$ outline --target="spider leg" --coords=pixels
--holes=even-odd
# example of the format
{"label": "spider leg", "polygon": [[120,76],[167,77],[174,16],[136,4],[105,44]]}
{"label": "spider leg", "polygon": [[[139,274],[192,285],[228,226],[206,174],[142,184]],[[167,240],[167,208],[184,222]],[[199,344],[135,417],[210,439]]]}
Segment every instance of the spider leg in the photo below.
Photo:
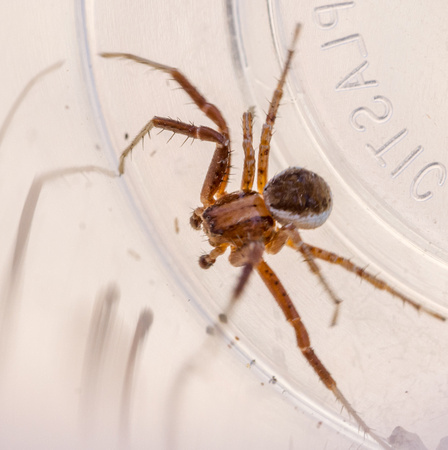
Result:
{"label": "spider leg", "polygon": [[171,119],[154,116],[152,120],[146,124],[122,153],[120,157],[119,172],[121,176],[124,172],[124,165],[125,159],[128,155],[144,136],[149,133],[152,128],[158,128],[170,131],[176,134],[181,134],[194,139],[201,139],[199,140],[214,142],[218,144],[225,144],[226,138],[217,131],[205,126],[196,126]]}
{"label": "spider leg", "polygon": [[262,259],[262,257],[265,247],[262,241],[251,241],[241,247],[237,248],[233,248],[229,257],[229,262],[236,267],[243,267],[239,280],[234,289],[231,301],[233,303],[239,298],[248,282],[250,276],[253,271],[254,266],[258,264]]}
{"label": "spider leg", "polygon": [[215,194],[218,198],[225,195],[225,190],[229,179],[230,171],[230,159],[231,161],[230,142],[228,138],[224,145],[219,144],[217,145],[210,164],[201,190],[200,199],[204,206],[208,206],[214,203]]}
{"label": "spider leg", "polygon": [[293,38],[284,67],[271,101],[268,113],[266,117],[266,121],[263,125],[259,149],[257,179],[258,192],[262,193],[267,181],[268,164],[269,160],[270,144],[276,117],[279,106],[283,93],[283,88],[286,80],[286,76],[289,69],[294,52],[294,48],[297,41],[300,29],[300,23],[296,27]]}
{"label": "spider leg", "polygon": [[335,308],[330,325],[332,326],[336,325],[339,316],[340,306],[342,300],[338,298],[318,266],[314,260],[314,256],[304,244],[302,246],[303,242],[296,228],[290,225],[286,225],[279,229],[275,234],[270,242],[266,246],[266,250],[268,253],[275,254],[279,252],[286,244],[296,250],[301,252],[312,273],[317,276],[322,285],[335,306]]}
{"label": "spider leg", "polygon": [[240,247],[232,247],[229,258],[229,262],[234,266],[243,268],[237,283],[234,288],[230,302],[224,313],[220,314],[220,319],[222,322],[226,322],[228,316],[237,300],[239,299],[247,284],[255,266],[261,261],[264,250],[264,244],[260,241],[252,241]]}
{"label": "spider leg", "polygon": [[[217,146],[206,176],[202,190],[201,197],[206,205],[213,203],[213,198],[215,194],[219,197],[223,195],[227,184],[230,171],[231,162],[230,151],[230,138],[227,124],[219,109],[214,105],[206,101],[206,100],[194,86],[178,69],[171,67],[128,53],[101,53],[100,55],[105,58],[116,58],[132,60],[138,63],[146,65],[169,74],[182,88],[205,115],[218,126],[220,133],[224,141]],[[137,141],[141,139],[142,135]]]}
{"label": "spider leg", "polygon": [[324,384],[334,395],[353,418],[361,429],[368,434],[384,448],[391,448],[386,442],[373,432],[362,419],[337,387],[336,383],[334,379],[315,353],[311,346],[309,336],[306,328],[302,321],[300,316],[285,289],[277,276],[265,261],[263,260],[257,264],[256,269],[265,284],[282,310],[287,320],[294,329],[298,347],[321,380]]}
{"label": "spider leg", "polygon": [[204,113],[204,114],[218,126],[222,134],[228,135],[228,127],[226,122],[220,111],[215,105],[208,103],[205,99],[188,79],[176,68],[168,66],[128,53],[108,53],[106,52],[99,55],[105,58],[115,58],[131,60],[140,64],[146,65],[158,70],[160,70],[170,75],[190,97],[193,101]]}
{"label": "spider leg", "polygon": [[[342,267],[346,270],[355,274],[372,285],[379,290],[383,290],[398,298],[418,311],[422,311],[439,320],[445,321],[446,317],[420,304],[411,299],[395,289],[385,282],[367,271],[363,268],[353,263],[349,260],[336,254],[311,245],[307,244],[302,241],[299,244],[301,252],[306,252],[314,257]],[[288,245],[296,249],[297,244],[288,240]]]}
{"label": "spider leg", "polygon": [[253,136],[252,132],[253,124],[253,114],[254,116],[253,108],[251,108],[243,114],[242,124],[243,132],[243,139],[244,161],[243,172],[241,184],[241,191],[249,191],[252,189],[255,175],[255,152],[253,146]]}

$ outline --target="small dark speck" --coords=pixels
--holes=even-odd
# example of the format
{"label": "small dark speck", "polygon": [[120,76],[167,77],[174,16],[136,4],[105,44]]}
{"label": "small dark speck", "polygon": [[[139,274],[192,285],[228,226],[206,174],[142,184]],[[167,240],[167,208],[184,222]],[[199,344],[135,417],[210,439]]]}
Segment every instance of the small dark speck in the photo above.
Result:
{"label": "small dark speck", "polygon": [[129,137],[129,134],[127,133],[125,133],[124,137],[126,141]]}
{"label": "small dark speck", "polygon": [[277,380],[275,376],[272,376],[272,377],[269,381],[270,384],[276,384],[277,382]]}
{"label": "small dark speck", "polygon": [[223,323],[227,323],[227,316],[225,314],[221,313],[220,315],[219,313],[219,320]]}
{"label": "small dark speck", "polygon": [[68,110],[70,109],[69,105],[65,105],[65,109]]}
{"label": "small dark speck", "polygon": [[318,430],[321,426],[322,425],[322,421],[319,421],[317,424],[317,425]]}
{"label": "small dark speck", "polygon": [[206,333],[209,335],[214,335],[215,331],[214,327],[212,326],[207,326],[206,329]]}

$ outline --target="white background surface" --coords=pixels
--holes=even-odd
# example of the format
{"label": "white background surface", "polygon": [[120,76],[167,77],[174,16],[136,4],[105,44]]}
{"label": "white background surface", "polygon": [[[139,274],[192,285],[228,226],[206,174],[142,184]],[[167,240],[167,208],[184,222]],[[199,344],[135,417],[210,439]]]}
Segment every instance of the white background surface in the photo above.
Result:
{"label": "white background surface", "polygon": [[[289,164],[303,164],[328,178],[335,193],[336,209],[327,227],[305,236],[314,243],[352,258],[423,301],[446,302],[446,267],[441,229],[447,217],[438,217],[438,225],[412,243],[406,229],[401,235],[383,212],[387,203],[368,204],[369,194],[360,193],[352,210],[355,186],[343,152],[329,157],[313,130],[307,108],[314,107],[332,145],[341,144],[331,97],[326,111],[314,95],[324,87],[301,62],[312,61],[312,8],[267,3],[262,5],[222,3],[214,7],[196,1],[194,7],[148,2],[103,2],[79,3],[42,1],[34,9],[25,1],[1,6],[5,26],[0,30],[3,56],[1,121],[26,84],[38,72],[60,60],[64,65],[37,82],[17,111],[0,147],[1,265],[3,314],[0,392],[0,443],[3,448],[256,448],[358,448],[369,443],[352,428],[345,437],[339,407],[295,349],[294,336],[260,282],[255,277],[225,331],[227,337],[206,334],[206,328],[225,306],[237,275],[224,258],[206,273],[196,265],[196,258],[209,247],[200,234],[188,228],[190,210],[198,205],[198,194],[210,155],[210,146],[197,142],[179,148],[183,140],[162,135],[145,141],[145,151],[135,150],[127,178],[118,179],[93,171],[58,176],[43,184],[22,258],[14,267],[12,261],[22,210],[33,180],[56,170],[95,167],[116,171],[116,156],[126,144],[125,132],[132,136],[154,113],[207,124],[182,94],[160,74],[119,61],[98,58],[99,51],[126,51],[182,68],[207,97],[217,103],[230,123],[235,153],[233,182],[239,183],[240,114],[255,102],[258,129],[279,69],[267,19],[275,16],[285,27],[277,42],[288,42],[294,22],[304,22],[304,34],[297,53],[293,79],[307,92],[295,94],[302,106],[299,113],[287,92],[275,138],[272,173]],[[307,324],[315,348],[355,408],[378,433],[387,437],[398,424],[419,435],[430,450],[447,434],[447,325],[415,312],[333,267],[325,267],[325,273],[344,302],[339,326],[328,328],[332,308],[298,256],[287,251],[269,260],[287,286]],[[121,394],[129,350],[140,312],[151,308],[155,319],[139,355],[132,392],[128,436],[123,430]],[[92,324],[95,306],[103,301],[109,288],[117,293],[114,313],[107,329]],[[246,59],[240,72],[230,37],[229,11],[238,11]],[[355,5],[340,34],[362,28],[368,10]],[[371,164],[365,170],[385,191],[388,182]],[[424,237],[433,234],[442,244],[429,247]],[[371,226],[382,229],[379,244],[372,237]],[[445,140],[442,121],[435,139]],[[446,204],[446,191],[442,191],[437,204]],[[396,11],[394,23],[402,24],[403,15]],[[387,2],[373,2],[379,11]],[[366,36],[375,35],[373,29],[365,29]],[[301,150],[290,150],[295,141]],[[272,375],[279,383],[269,384]]]}

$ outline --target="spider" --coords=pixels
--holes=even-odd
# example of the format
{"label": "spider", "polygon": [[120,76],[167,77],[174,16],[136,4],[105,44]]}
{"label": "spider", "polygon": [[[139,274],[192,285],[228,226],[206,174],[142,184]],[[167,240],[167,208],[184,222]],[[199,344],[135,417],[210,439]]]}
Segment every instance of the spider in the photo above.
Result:
{"label": "spider", "polygon": [[[384,290],[406,303],[439,319],[444,320],[442,316],[425,308],[344,257],[306,243],[302,239],[298,229],[313,229],[322,225],[327,219],[332,209],[333,202],[330,188],[322,176],[300,167],[290,167],[267,180],[271,138],[286,79],[291,63],[301,28],[299,23],[295,29],[286,60],[271,101],[261,135],[257,168],[252,133],[254,114],[252,107],[242,116],[244,164],[240,190],[230,193],[226,192],[231,166],[231,145],[229,131],[226,121],[217,107],[205,99],[187,78],[177,69],[127,53],[102,53],[101,57],[126,59],[155,68],[169,74],[189,96],[198,107],[216,126],[218,130],[205,126],[198,126],[169,118],[154,116],[140,131],[120,156],[119,169],[120,176],[124,173],[126,159],[136,145],[154,128],[165,130],[191,138],[214,143],[216,147],[204,181],[200,195],[201,206],[195,209],[190,220],[192,227],[205,233],[213,250],[199,258],[199,265],[204,269],[210,268],[220,256],[230,249],[229,261],[234,266],[243,268],[232,295],[230,306],[240,297],[253,270],[257,272],[294,330],[298,347],[319,378],[354,419],[361,430],[372,437],[384,448],[391,448],[383,439],[371,430],[338,388],[335,380],[316,354],[311,346],[307,330],[289,295],[278,277],[263,258],[264,252],[275,254],[286,246],[300,252],[311,270],[318,278],[335,305],[332,326],[336,323],[341,300],[334,293],[315,261],[319,259],[338,265],[362,278],[380,290]],[[257,171],[257,190],[252,189]]]}

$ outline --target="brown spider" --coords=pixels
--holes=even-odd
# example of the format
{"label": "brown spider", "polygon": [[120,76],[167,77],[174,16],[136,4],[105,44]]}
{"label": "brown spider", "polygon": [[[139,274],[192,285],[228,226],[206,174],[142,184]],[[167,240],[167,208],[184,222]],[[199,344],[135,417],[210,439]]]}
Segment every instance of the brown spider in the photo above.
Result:
{"label": "brown spider", "polygon": [[168,118],[155,116],[147,123],[120,156],[119,172],[123,175],[125,160],[132,150],[152,128],[158,128],[216,144],[216,148],[205,179],[200,196],[202,206],[195,209],[190,221],[193,228],[203,230],[213,248],[210,253],[199,257],[199,265],[205,269],[211,267],[219,256],[230,248],[229,262],[234,266],[244,268],[233,292],[231,304],[240,296],[253,270],[258,273],[295,331],[298,347],[321,380],[347,410],[361,429],[372,437],[383,447],[391,448],[386,442],[372,431],[357,413],[338,388],[332,376],[314,352],[306,329],[291,299],[277,276],[262,257],[264,252],[276,254],[286,245],[301,253],[312,271],[316,275],[335,304],[335,311],[331,325],[336,323],[340,301],[331,289],[316,263],[316,258],[338,265],[362,278],[377,288],[388,292],[418,310],[422,310],[439,319],[444,320],[442,316],[425,308],[345,258],[306,243],[302,240],[298,229],[310,229],[318,227],[326,221],[332,209],[332,196],[329,186],[322,177],[303,168],[290,167],[267,181],[268,163],[272,133],[286,78],[294,52],[300,29],[297,24],[284,67],[271,101],[269,110],[262,131],[259,149],[257,173],[257,191],[252,190],[255,176],[255,154],[252,142],[253,109],[244,112],[242,121],[243,133],[244,164],[240,191],[225,193],[229,178],[231,154],[229,130],[226,122],[218,108],[207,101],[179,70],[128,53],[101,53],[102,57],[128,59],[168,73],[181,87],[208,118],[218,126],[218,131],[206,126],[197,126]]}

